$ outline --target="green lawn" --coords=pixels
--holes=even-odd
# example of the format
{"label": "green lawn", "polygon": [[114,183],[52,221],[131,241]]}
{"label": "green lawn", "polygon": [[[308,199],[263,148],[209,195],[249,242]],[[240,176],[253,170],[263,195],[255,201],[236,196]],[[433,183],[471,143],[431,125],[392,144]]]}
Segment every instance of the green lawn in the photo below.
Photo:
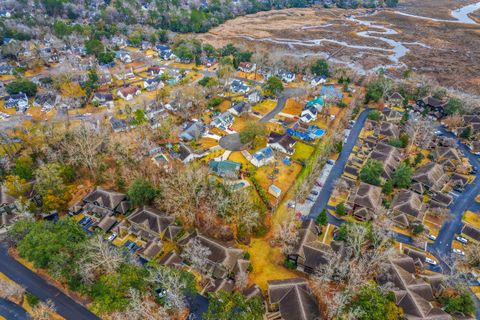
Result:
{"label": "green lawn", "polygon": [[292,157],[293,159],[298,160],[305,160],[311,157],[312,154],[315,148],[311,146],[301,142],[297,142],[294,147],[295,148],[295,152]]}

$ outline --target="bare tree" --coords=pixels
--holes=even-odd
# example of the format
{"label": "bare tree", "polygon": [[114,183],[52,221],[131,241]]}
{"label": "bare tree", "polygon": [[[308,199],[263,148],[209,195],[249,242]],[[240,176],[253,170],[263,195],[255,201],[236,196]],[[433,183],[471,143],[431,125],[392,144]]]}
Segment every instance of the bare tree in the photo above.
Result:
{"label": "bare tree", "polygon": [[154,302],[152,297],[148,295],[141,295],[139,291],[131,288],[129,291],[130,302],[128,306],[125,311],[120,312],[116,312],[111,315],[111,319],[116,320],[168,320],[172,319],[165,310],[164,308]]}
{"label": "bare tree", "polygon": [[52,300],[48,300],[45,302],[41,302],[36,305],[32,310],[30,315],[33,320],[50,320],[53,318],[53,314],[56,312],[56,308]]}
{"label": "bare tree", "polygon": [[295,221],[291,220],[289,221],[285,221],[281,223],[279,227],[275,231],[275,242],[281,246],[284,254],[288,254],[292,252],[294,248],[298,241],[297,228]]}
{"label": "bare tree", "polygon": [[472,243],[467,246],[465,251],[467,264],[468,262],[472,268],[480,268],[480,244],[478,243]]}
{"label": "bare tree", "polygon": [[405,124],[405,129],[409,136],[409,145],[407,149],[407,154],[413,145],[415,145],[423,149],[428,149],[431,144],[434,137],[434,133],[435,131],[431,122],[431,121],[423,119],[411,119]]}
{"label": "bare tree", "polygon": [[23,294],[25,293],[25,289],[21,286],[14,282],[11,282],[6,280],[0,279],[0,296],[1,298],[11,300],[17,302],[22,300],[23,298]]}
{"label": "bare tree", "polygon": [[198,239],[192,239],[187,245],[182,253],[182,257],[191,263],[192,266],[203,273],[207,273],[208,263],[208,257],[210,256],[211,252],[209,248],[201,244]]}
{"label": "bare tree", "polygon": [[160,286],[165,290],[166,296],[166,301],[168,301],[168,308],[178,314],[186,308],[187,304],[186,297],[184,293],[187,289],[188,284],[182,279],[180,271],[166,267],[159,266],[161,267],[157,267],[149,269],[149,273],[148,282],[152,283],[153,285]]}

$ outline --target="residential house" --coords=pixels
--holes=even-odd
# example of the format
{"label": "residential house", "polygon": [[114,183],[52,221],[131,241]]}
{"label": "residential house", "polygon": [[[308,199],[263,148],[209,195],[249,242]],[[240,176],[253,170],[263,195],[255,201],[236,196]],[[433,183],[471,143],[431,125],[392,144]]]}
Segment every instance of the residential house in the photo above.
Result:
{"label": "residential house", "polygon": [[462,236],[463,236],[471,241],[473,241],[479,243],[480,241],[480,229],[477,228],[469,224],[465,224],[463,227],[461,232]]}
{"label": "residential house", "polygon": [[115,52],[115,58],[118,59],[125,64],[131,63],[133,61],[129,53],[125,51],[121,50]]}
{"label": "residential house", "polygon": [[232,105],[227,111],[231,114],[237,116],[239,116],[245,113],[248,113],[250,109],[250,105],[243,101],[239,101],[241,102],[236,102],[232,104]]}
{"label": "residential house", "polygon": [[269,136],[267,145],[271,147],[273,149],[289,155],[293,155],[295,151],[294,146],[296,142],[294,138],[287,134],[280,134],[276,132],[272,131]]}
{"label": "residential house", "polygon": [[250,73],[255,71],[256,69],[256,64],[255,64],[251,62],[240,62],[238,68],[241,71],[246,73]]}
{"label": "residential house", "polygon": [[100,187],[97,187],[92,191],[82,200],[83,204],[82,206],[90,211],[95,212],[97,208],[99,212],[105,212],[110,215],[121,214],[126,214],[130,207],[130,205],[125,194],[118,192],[107,190]]}
{"label": "residential house", "polygon": [[229,179],[237,179],[239,175],[241,165],[240,163],[228,160],[219,161],[211,160],[208,164],[210,171],[215,174],[221,177]]}
{"label": "residential house", "polygon": [[322,243],[319,239],[322,230],[315,224],[314,220],[310,219],[303,221],[298,233],[297,240],[298,238],[297,244],[293,250],[287,255],[288,259],[295,263],[298,270],[308,273],[314,273],[321,265],[326,264],[333,254],[343,254],[343,244],[340,242],[333,241],[331,246]]}
{"label": "residential house", "polygon": [[133,98],[141,93],[141,89],[139,86],[133,85],[132,85],[125,87],[121,88],[117,91],[117,95],[123,99],[128,101],[133,99]]}
{"label": "residential house", "polygon": [[143,83],[144,87],[147,91],[151,91],[162,88],[164,85],[164,84],[160,78],[161,77],[154,77],[156,78],[151,78],[145,79]]}
{"label": "residential house", "polygon": [[388,102],[390,106],[402,106],[404,101],[404,97],[399,93],[397,92],[395,92],[388,97]]}
{"label": "residential house", "polygon": [[243,250],[234,247],[226,242],[218,241],[201,234],[197,231],[185,236],[177,242],[180,247],[184,248],[194,241],[198,242],[201,245],[209,249],[210,253],[207,258],[206,264],[204,270],[215,279],[225,279],[240,272],[247,272],[249,261],[243,259]]}
{"label": "residential house", "polygon": [[451,316],[439,307],[435,300],[436,296],[440,295],[443,289],[443,276],[438,274],[432,275],[417,275],[417,271],[414,259],[409,256],[403,256],[396,258],[392,258],[385,264],[384,271],[378,278],[379,284],[392,286],[396,305],[402,308],[404,313],[403,318],[410,320],[452,320]]}
{"label": "residential house", "polygon": [[403,253],[413,259],[413,260],[415,264],[418,268],[424,268],[427,256],[427,254],[428,253],[413,249],[409,247],[405,247],[403,250]]}
{"label": "residential house", "polygon": [[127,131],[128,130],[128,126],[127,122],[123,119],[119,119],[113,116],[111,116],[109,120],[112,129],[115,133]]}
{"label": "residential house", "polygon": [[372,219],[376,211],[381,208],[382,198],[382,192],[380,187],[375,186],[365,183],[361,182],[360,186],[356,190],[350,197],[348,201],[349,206],[351,207],[353,216],[359,220],[363,221],[367,221]]}
{"label": "residential house", "polygon": [[183,260],[179,254],[173,249],[162,257],[158,262],[161,265],[171,267],[179,267],[183,264]]}
{"label": "residential house", "polygon": [[45,110],[50,110],[54,108],[59,102],[60,100],[60,96],[52,92],[48,92],[44,93],[38,93],[35,97],[33,104],[33,106],[37,107],[41,107]]}
{"label": "residential house", "polygon": [[157,239],[153,239],[155,240],[148,241],[145,246],[138,251],[137,252],[142,258],[148,261],[152,260],[156,257],[161,253],[163,249],[163,245],[161,241]]}
{"label": "residential house", "polygon": [[2,185],[0,185],[0,235],[6,232],[8,227],[16,221],[17,217],[17,208],[15,203],[16,199],[8,194],[6,188]]}
{"label": "residential house", "polygon": [[305,106],[302,111],[300,115],[300,121],[304,123],[308,123],[317,119],[318,111],[315,107],[311,106]]}
{"label": "residential house", "polygon": [[317,126],[313,125],[311,125],[307,127],[304,126],[300,123],[296,123],[292,126],[286,129],[286,131],[290,136],[298,138],[305,141],[312,141],[323,136],[325,134],[325,130],[322,129]]}
{"label": "residential house", "polygon": [[168,46],[162,45],[158,45],[157,44],[156,49],[160,58],[164,60],[171,60],[176,58],[175,54],[173,52]]}
{"label": "residential house", "polygon": [[339,100],[343,98],[343,95],[341,91],[336,88],[332,85],[324,85],[321,90],[320,92],[320,96],[324,99],[328,99]]}
{"label": "residential house", "polygon": [[150,76],[159,76],[163,74],[163,69],[161,67],[157,66],[149,66],[147,70],[147,74]]}
{"label": "residential house", "polygon": [[428,203],[431,207],[435,208],[438,207],[445,208],[449,206],[452,203],[453,199],[451,196],[445,193],[438,191],[434,191],[430,190]]}
{"label": "residential house", "polygon": [[426,207],[422,200],[421,196],[414,192],[409,190],[400,190],[394,197],[390,208],[391,212],[392,220],[399,226],[403,228],[409,228],[415,223],[421,223],[426,209]]}
{"label": "residential house", "polygon": [[292,82],[294,81],[296,77],[295,73],[287,70],[279,70],[277,73],[277,75],[283,82],[288,83]]}
{"label": "residential house", "polygon": [[25,112],[28,108],[29,107],[29,103],[27,95],[23,93],[19,93],[17,94],[12,94],[4,98],[4,107],[7,108],[15,108],[17,112]]}
{"label": "residential house", "polygon": [[382,174],[382,178],[386,179],[390,179],[396,169],[399,165],[402,157],[398,149],[390,145],[380,142],[376,146],[373,150],[370,155],[370,159],[378,161],[382,164],[383,170]]}
{"label": "residential house", "polygon": [[13,68],[10,64],[6,63],[1,63],[0,66],[0,75],[5,75],[12,74],[13,72]]}
{"label": "residential house", "polygon": [[196,140],[200,139],[203,135],[205,133],[206,129],[204,124],[198,121],[190,121],[185,123],[183,127],[184,127],[180,134],[180,138],[185,141],[189,141]]}
{"label": "residential house", "polygon": [[394,124],[390,122],[383,121],[377,129],[378,134],[378,138],[381,140],[385,139],[387,140],[394,139],[398,139],[400,136],[400,130],[397,125]]}
{"label": "residential house", "polygon": [[234,118],[230,112],[226,111],[226,112],[220,114],[214,117],[212,121],[210,123],[210,127],[216,127],[225,130],[231,126],[234,122]]}
{"label": "residential house", "polygon": [[417,106],[421,109],[427,109],[431,115],[435,116],[437,118],[441,118],[445,116],[444,109],[445,107],[448,103],[448,101],[443,101],[435,98],[431,96],[416,101]]}
{"label": "residential house", "polygon": [[258,90],[254,90],[247,94],[247,99],[250,104],[255,104],[261,101],[262,99],[262,95],[260,91]]}
{"label": "residential house", "polygon": [[422,184],[428,190],[441,190],[448,180],[448,176],[445,173],[442,166],[434,162],[429,163],[424,165],[418,168],[414,173],[412,179],[414,182],[418,182]]}
{"label": "residential house", "polygon": [[271,147],[267,146],[253,154],[251,161],[252,164],[256,167],[260,167],[265,165],[274,161],[274,153]]}
{"label": "residential house", "polygon": [[248,92],[250,88],[250,87],[243,82],[243,81],[235,79],[235,80],[232,81],[230,85],[230,90],[235,93],[242,93],[244,94]]}
{"label": "residential house", "polygon": [[305,320],[322,319],[318,303],[308,284],[308,280],[303,278],[294,278],[296,279],[278,280],[271,280],[267,282],[268,286],[268,312],[265,319]]}
{"label": "residential house", "polygon": [[443,166],[445,170],[451,171],[455,171],[458,166],[462,164],[462,156],[458,149],[454,147],[449,147],[437,146],[432,153],[433,161]]}
{"label": "residential house", "polygon": [[384,119],[384,120],[391,123],[398,123],[402,120],[403,116],[404,115],[396,110],[388,108],[386,108],[382,111]]}
{"label": "residential house", "polygon": [[130,225],[128,233],[133,234],[147,242],[166,237],[168,232],[168,238],[173,238],[181,231],[181,227],[174,224],[174,217],[168,215],[153,207],[143,206],[143,207],[136,209],[133,213],[128,216],[128,221]]}
{"label": "residential house", "polygon": [[311,81],[311,85],[316,86],[320,85],[321,84],[325,84],[327,80],[327,76],[323,75],[319,76],[315,76]]}
{"label": "residential house", "polygon": [[195,157],[194,153],[184,144],[180,142],[179,147],[177,152],[177,156],[180,161],[185,164],[193,160]]}
{"label": "residential house", "polygon": [[98,103],[99,106],[104,107],[113,108],[114,104],[113,98],[113,94],[112,93],[96,92],[95,92],[93,96],[92,100],[94,103]]}

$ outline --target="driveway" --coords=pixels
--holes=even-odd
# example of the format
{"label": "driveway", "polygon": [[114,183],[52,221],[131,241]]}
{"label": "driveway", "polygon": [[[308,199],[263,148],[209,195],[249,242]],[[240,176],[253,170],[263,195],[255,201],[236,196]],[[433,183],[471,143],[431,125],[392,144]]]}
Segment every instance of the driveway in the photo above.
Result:
{"label": "driveway", "polygon": [[[23,287],[28,291],[43,301],[49,300],[53,301],[57,312],[66,319],[99,320],[97,316],[55,287],[51,285],[45,280],[33,272],[11,257],[8,253],[8,247],[3,243],[0,247],[0,272],[4,273],[5,275]],[[14,312],[12,308],[9,312]],[[7,319],[12,319],[11,317],[7,317]]]}
{"label": "driveway", "polygon": [[[350,154],[357,141],[359,135],[363,127],[368,115],[369,109],[365,109],[359,116],[349,134],[347,141],[344,145],[340,154],[334,165],[313,206],[308,217],[310,219],[315,219],[323,209],[327,208],[328,201],[331,195],[335,181],[341,176],[343,172]],[[333,216],[329,215],[329,220],[336,222]]]}

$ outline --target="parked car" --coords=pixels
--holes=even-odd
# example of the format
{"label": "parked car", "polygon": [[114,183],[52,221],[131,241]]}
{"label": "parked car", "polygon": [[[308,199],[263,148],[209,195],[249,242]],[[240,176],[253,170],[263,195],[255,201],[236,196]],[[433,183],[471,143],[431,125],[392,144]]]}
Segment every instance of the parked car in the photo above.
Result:
{"label": "parked car", "polygon": [[117,236],[117,234],[116,233],[112,233],[108,238],[108,241],[112,242]]}
{"label": "parked car", "polygon": [[332,165],[336,164],[335,163],[335,161],[333,160],[329,160],[328,159],[327,164]]}
{"label": "parked car", "polygon": [[457,236],[455,239],[463,244],[467,244],[468,242],[468,240],[467,239],[460,236]]}
{"label": "parked car", "polygon": [[457,249],[453,248],[455,249],[452,249],[452,252],[458,255],[463,256],[466,254],[461,250]]}
{"label": "parked car", "polygon": [[436,236],[429,234],[428,236],[428,240],[429,239],[433,241],[437,240],[436,239]]}
{"label": "parked car", "polygon": [[312,190],[311,193],[312,195],[317,196],[319,195],[319,192],[315,190]]}
{"label": "parked car", "polygon": [[307,197],[307,199],[305,200],[312,202],[316,202],[314,201],[316,200],[311,197]]}
{"label": "parked car", "polygon": [[434,260],[430,258],[426,257],[425,260],[425,262],[429,264],[434,266],[437,265],[437,262]]}

